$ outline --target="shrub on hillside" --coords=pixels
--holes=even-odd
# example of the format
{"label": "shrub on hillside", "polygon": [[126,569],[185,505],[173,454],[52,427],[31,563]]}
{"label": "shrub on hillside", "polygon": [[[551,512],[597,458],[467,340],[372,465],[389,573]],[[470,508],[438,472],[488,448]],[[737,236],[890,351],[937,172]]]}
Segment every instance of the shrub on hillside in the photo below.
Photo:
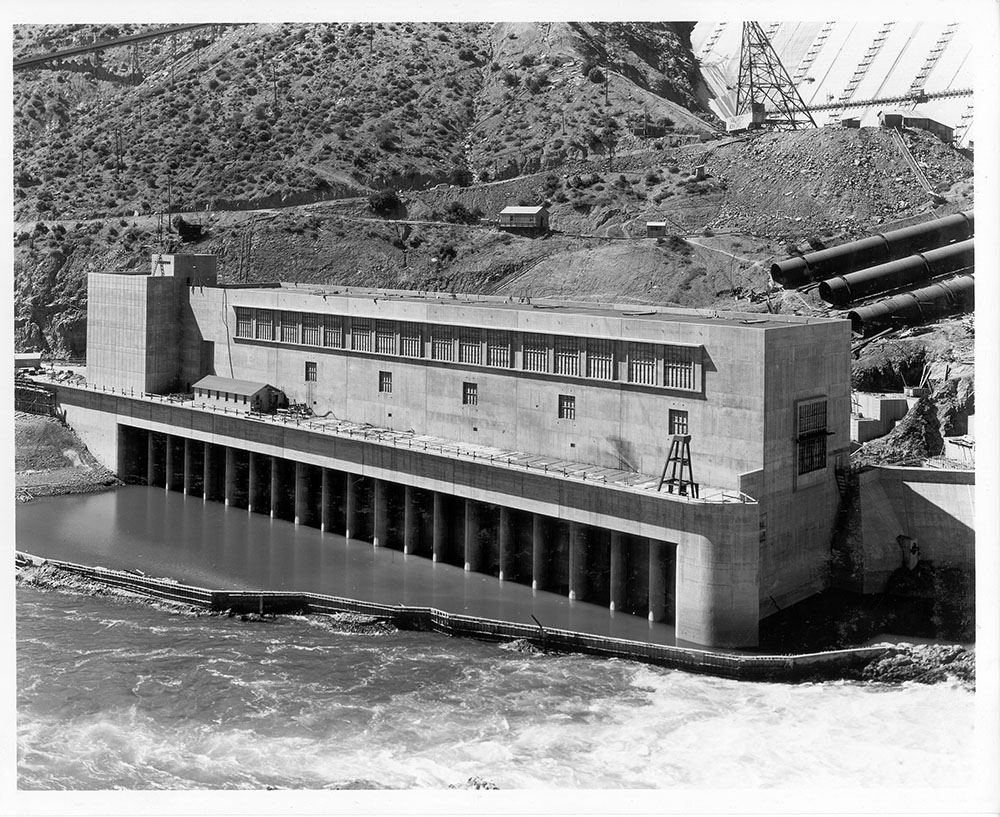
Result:
{"label": "shrub on hillside", "polygon": [[472,224],[478,222],[482,216],[482,212],[477,209],[470,211],[465,205],[457,201],[453,201],[445,209],[443,220],[453,223]]}
{"label": "shrub on hillside", "polygon": [[598,84],[605,82],[606,77],[603,71],[599,67],[595,67],[587,74],[587,78],[593,83]]}
{"label": "shrub on hillside", "polygon": [[387,189],[376,191],[369,195],[368,200],[369,208],[378,215],[387,216],[392,214],[402,206],[402,203],[395,191]]}

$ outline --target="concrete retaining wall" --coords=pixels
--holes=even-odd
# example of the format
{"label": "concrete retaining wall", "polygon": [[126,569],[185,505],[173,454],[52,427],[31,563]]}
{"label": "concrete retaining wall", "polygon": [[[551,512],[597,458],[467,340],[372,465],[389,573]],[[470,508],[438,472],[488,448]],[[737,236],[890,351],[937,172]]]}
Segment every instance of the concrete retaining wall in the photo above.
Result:
{"label": "concrete retaining wall", "polygon": [[975,471],[882,466],[863,471],[859,476],[862,546],[864,565],[863,592],[882,592],[889,575],[903,564],[897,536],[905,536],[917,541],[921,559],[932,560],[936,565],[975,569]]}
{"label": "concrete retaining wall", "polygon": [[432,608],[383,605],[318,594],[232,591],[213,591],[123,572],[25,556],[36,565],[44,564],[91,581],[143,595],[218,610],[231,610],[242,613],[327,613],[348,612],[386,619],[401,629],[419,629],[496,641],[522,639],[544,650],[556,652],[571,652],[639,661],[664,667],[742,680],[769,681],[792,681],[804,679],[854,677],[864,666],[888,653],[888,647],[871,647],[795,655],[756,655],[702,651],[518,624],[454,614]]}

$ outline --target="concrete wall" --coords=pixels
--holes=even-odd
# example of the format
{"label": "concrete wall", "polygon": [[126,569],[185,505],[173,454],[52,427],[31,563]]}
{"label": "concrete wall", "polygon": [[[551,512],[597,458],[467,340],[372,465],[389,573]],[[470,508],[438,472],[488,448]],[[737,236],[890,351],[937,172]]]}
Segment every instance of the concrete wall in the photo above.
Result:
{"label": "concrete wall", "polygon": [[119,389],[132,389],[136,392],[166,392],[175,388],[178,365],[180,329],[179,325],[180,285],[176,278],[164,276],[148,276],[111,273],[91,273],[88,277],[88,310],[87,333],[88,355],[87,382]]}
{"label": "concrete wall", "polygon": [[[309,296],[286,288],[278,291],[205,289],[191,294],[192,317],[199,337],[215,341],[215,372],[276,384],[292,401],[308,403],[315,411],[395,429],[408,429],[469,443],[495,446],[659,474],[670,446],[667,424],[670,408],[688,411],[695,479],[705,485],[736,489],[739,475],[763,465],[763,329],[732,322],[687,319],[670,321],[538,309],[491,309],[459,303]],[[699,391],[689,392],[625,383],[624,362],[619,381],[611,382],[521,371],[519,360],[506,369],[235,338],[235,305],[329,313],[609,339],[616,338],[700,347]],[[556,414],[560,393],[576,397],[576,419],[560,420]],[[478,405],[462,405],[463,382],[478,384]],[[392,394],[379,393],[379,372],[392,372]],[[305,361],[317,362],[317,382],[305,382]]]}
{"label": "concrete wall", "polygon": [[967,471],[883,466],[865,470],[859,476],[863,564],[863,592],[882,592],[890,575],[903,564],[896,536],[902,535],[917,540],[922,559],[932,560],[936,564],[975,569],[975,471]]}
{"label": "concrete wall", "polygon": [[[828,581],[827,564],[839,500],[834,470],[839,460],[846,464],[850,433],[850,324],[846,321],[823,321],[806,334],[792,327],[767,332],[764,436],[766,440],[764,462],[759,491],[762,515],[760,600],[762,617],[823,589]],[[800,401],[824,397],[827,402],[827,445],[826,468],[798,475],[797,408]]]}

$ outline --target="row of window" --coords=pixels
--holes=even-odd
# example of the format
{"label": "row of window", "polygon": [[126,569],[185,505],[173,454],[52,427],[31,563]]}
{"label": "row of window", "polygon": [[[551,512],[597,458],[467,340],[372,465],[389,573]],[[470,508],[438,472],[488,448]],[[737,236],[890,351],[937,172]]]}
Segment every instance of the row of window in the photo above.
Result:
{"label": "row of window", "polygon": [[[669,434],[688,434],[688,411],[670,409],[668,418]],[[557,398],[557,415],[558,419],[576,420],[576,400],[575,395],[569,395],[559,394]],[[478,406],[478,382],[463,381],[462,386],[462,405]],[[378,391],[385,394],[392,393],[392,371],[378,371]]]}
{"label": "row of window", "polygon": [[622,379],[630,383],[697,392],[701,388],[696,369],[696,348],[683,346],[483,329],[469,327],[294,312],[259,308],[236,307],[236,338],[261,340],[414,358],[428,358],[435,361],[508,369],[516,367],[516,353],[520,352],[520,370],[610,381]]}

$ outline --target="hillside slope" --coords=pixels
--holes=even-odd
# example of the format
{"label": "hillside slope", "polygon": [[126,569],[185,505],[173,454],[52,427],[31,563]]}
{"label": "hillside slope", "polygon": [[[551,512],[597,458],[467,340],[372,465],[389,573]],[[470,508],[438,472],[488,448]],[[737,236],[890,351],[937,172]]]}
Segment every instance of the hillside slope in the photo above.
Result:
{"label": "hillside slope", "polygon": [[[154,251],[217,253],[222,281],[290,281],[585,298],[752,310],[771,308],[819,314],[825,307],[812,298],[769,292],[767,265],[797,247],[836,242],[905,222],[972,206],[972,161],[924,133],[906,132],[911,151],[946,204],[924,192],[887,131],[836,128],[735,138],[712,136],[696,97],[697,67],[688,47],[689,24],[589,23],[387,23],[369,25],[252,25],[207,29],[179,38],[175,56],[167,40],[141,47],[139,75],[130,74],[127,49],[15,74],[15,341],[17,348],[77,357],[86,349],[86,275],[90,271],[146,268]],[[16,56],[136,31],[138,27],[28,26],[15,30]],[[553,235],[535,240],[499,233],[488,221],[511,203],[548,203]],[[367,196],[384,185],[400,191],[400,205],[385,216],[372,211]],[[201,238],[183,240],[170,226],[177,213],[200,230]],[[645,239],[646,221],[667,222],[667,238]]]}

